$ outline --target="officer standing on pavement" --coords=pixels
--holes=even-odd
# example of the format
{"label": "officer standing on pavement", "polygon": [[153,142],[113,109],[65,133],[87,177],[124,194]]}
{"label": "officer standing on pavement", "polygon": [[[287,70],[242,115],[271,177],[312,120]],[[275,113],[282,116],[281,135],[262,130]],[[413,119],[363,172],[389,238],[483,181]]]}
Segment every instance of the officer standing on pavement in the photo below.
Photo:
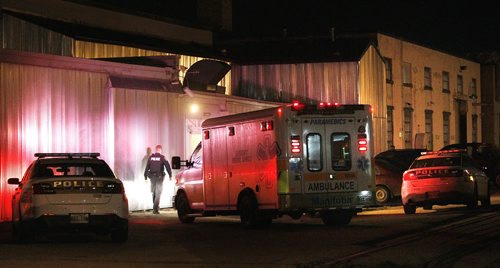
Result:
{"label": "officer standing on pavement", "polygon": [[163,182],[165,175],[165,168],[169,176],[170,179],[172,175],[171,168],[169,162],[165,158],[165,156],[161,154],[162,152],[162,146],[157,144],[156,148],[156,152],[152,154],[149,158],[144,172],[145,180],[149,177],[151,181],[151,189],[153,200],[153,214],[159,214],[159,204],[161,195],[163,188]]}

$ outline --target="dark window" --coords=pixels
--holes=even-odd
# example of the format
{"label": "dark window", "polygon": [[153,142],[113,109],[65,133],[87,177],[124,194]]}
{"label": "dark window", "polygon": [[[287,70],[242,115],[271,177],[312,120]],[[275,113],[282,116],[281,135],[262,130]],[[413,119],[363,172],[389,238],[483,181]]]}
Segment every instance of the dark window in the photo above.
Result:
{"label": "dark window", "polygon": [[473,116],[472,114],[472,140],[473,142],[477,142],[478,125],[478,116],[474,114]]}
{"label": "dark window", "polygon": [[332,166],[333,170],[351,170],[351,145],[350,138],[349,134],[345,133],[333,133],[331,137],[331,144]]}
{"label": "dark window", "polygon": [[472,78],[471,80],[470,89],[470,93],[472,98],[477,98],[477,83],[475,78]]}
{"label": "dark window", "polygon": [[446,93],[450,93],[450,82],[449,73],[445,71],[443,71],[442,74],[442,91]]}
{"label": "dark window", "polygon": [[404,111],[404,140],[405,148],[412,148],[412,115],[413,109],[411,108],[405,108]]}
{"label": "dark window", "polygon": [[448,112],[443,112],[443,145],[445,146],[450,144],[450,113]]}
{"label": "dark window", "polygon": [[457,75],[457,93],[458,95],[462,95],[463,93],[463,76],[461,75]]}
{"label": "dark window", "polygon": [[424,88],[427,89],[432,89],[432,72],[430,67],[424,67]]}
{"label": "dark window", "polygon": [[385,66],[386,75],[386,79],[387,83],[393,83],[392,66],[392,59],[390,58],[384,58]]}
{"label": "dark window", "polygon": [[403,86],[411,87],[412,85],[411,68],[411,64],[406,62],[403,62],[402,67],[402,80]]}
{"label": "dark window", "polygon": [[393,113],[394,107],[392,106],[388,106],[387,109],[387,144],[388,148],[392,148],[394,145],[394,132],[393,117]]}
{"label": "dark window", "polygon": [[426,110],[425,113],[425,132],[427,139],[427,144],[426,149],[432,151],[433,149],[433,111],[431,110]]}
{"label": "dark window", "polygon": [[308,170],[311,171],[321,171],[323,168],[322,144],[321,139],[321,135],[316,133],[312,133],[307,135],[306,147],[307,153],[307,160]]}

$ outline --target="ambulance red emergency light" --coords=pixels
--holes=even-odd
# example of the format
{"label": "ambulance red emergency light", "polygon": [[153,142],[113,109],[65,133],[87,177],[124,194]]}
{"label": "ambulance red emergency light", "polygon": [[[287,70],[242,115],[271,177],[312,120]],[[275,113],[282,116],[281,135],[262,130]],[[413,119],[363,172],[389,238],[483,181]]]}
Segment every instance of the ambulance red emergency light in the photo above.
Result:
{"label": "ambulance red emergency light", "polygon": [[172,157],[172,167],[178,170],[183,162],[187,167],[176,175],[177,190],[174,199],[174,206],[177,210],[180,221],[184,223],[192,223],[196,217],[207,216],[239,214],[243,225],[256,225],[269,224],[272,220],[285,214],[297,219],[305,213],[319,213],[324,223],[328,225],[344,225],[349,223],[352,217],[364,207],[375,205],[373,193],[375,189],[374,173],[372,169],[372,124],[371,105],[340,105],[336,103],[320,103],[316,105],[307,105],[296,102],[290,105],[209,119],[202,123],[202,140],[188,161],[181,161],[179,157]]}

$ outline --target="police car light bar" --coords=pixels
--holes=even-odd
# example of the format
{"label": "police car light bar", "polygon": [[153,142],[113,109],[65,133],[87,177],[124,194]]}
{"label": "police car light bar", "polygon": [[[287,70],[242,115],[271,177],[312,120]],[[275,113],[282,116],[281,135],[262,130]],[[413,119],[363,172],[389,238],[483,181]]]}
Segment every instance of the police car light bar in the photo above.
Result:
{"label": "police car light bar", "polygon": [[465,149],[454,149],[452,150],[445,150],[439,151],[425,152],[421,152],[421,155],[433,155],[437,154],[437,155],[441,154],[452,153],[464,153],[468,151]]}
{"label": "police car light bar", "polygon": [[39,158],[52,157],[66,157],[70,158],[75,157],[91,157],[96,158],[100,156],[100,153],[35,153],[34,156]]}

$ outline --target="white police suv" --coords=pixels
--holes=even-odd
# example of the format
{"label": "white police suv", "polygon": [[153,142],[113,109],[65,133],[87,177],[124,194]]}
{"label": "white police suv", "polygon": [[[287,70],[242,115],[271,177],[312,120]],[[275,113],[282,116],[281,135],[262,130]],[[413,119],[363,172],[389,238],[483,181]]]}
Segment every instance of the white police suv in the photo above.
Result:
{"label": "white police suv", "polygon": [[488,178],[480,168],[464,151],[458,150],[445,150],[447,151],[429,152],[423,152],[421,156],[414,161],[408,170],[404,172],[401,191],[404,210],[405,214],[414,214],[418,206],[431,210],[433,205],[464,204],[471,208],[476,208],[479,200],[482,206],[490,206],[490,195]]}
{"label": "white police suv", "polygon": [[109,234],[114,242],[125,242],[128,238],[128,202],[122,182],[116,178],[113,172],[104,160],[98,158],[99,153],[36,153],[37,159],[27,169],[22,179],[16,178],[10,178],[7,183],[18,185],[12,198],[12,220],[14,236],[23,240],[35,238],[35,234],[66,231],[89,231],[98,233]]}

